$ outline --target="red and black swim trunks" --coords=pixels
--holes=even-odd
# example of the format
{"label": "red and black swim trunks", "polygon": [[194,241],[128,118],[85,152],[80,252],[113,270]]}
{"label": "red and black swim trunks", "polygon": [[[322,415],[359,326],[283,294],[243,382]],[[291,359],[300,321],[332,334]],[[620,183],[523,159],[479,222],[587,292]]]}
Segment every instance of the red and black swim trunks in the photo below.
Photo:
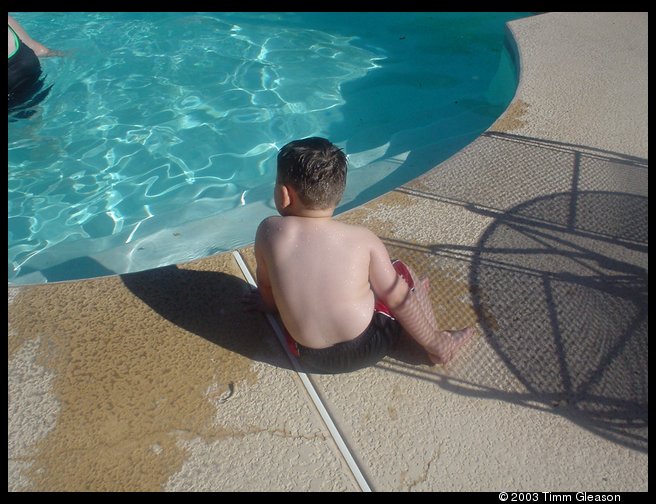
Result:
{"label": "red and black swim trunks", "polygon": [[[352,340],[339,343],[327,348],[315,349],[306,347],[293,340],[287,331],[285,331],[288,348],[298,358],[307,371],[317,373],[340,373],[354,371],[375,364],[390,352],[400,337],[402,329],[397,320],[393,317],[389,308],[380,301],[376,299],[372,319],[368,327],[358,336]],[[394,260],[393,265],[398,274],[414,289],[414,283],[407,267],[401,260]]]}

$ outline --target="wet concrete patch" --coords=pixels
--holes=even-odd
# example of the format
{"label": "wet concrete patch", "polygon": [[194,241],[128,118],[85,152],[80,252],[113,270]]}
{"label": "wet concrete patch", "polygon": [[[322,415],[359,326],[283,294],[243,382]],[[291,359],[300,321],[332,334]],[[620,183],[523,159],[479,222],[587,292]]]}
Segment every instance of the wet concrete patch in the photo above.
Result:
{"label": "wet concrete patch", "polygon": [[323,424],[306,399],[277,340],[260,315],[243,313],[240,298],[249,288],[231,254],[223,254],[195,262],[106,279],[9,289],[9,490],[111,491],[340,490],[351,490],[358,487]]}
{"label": "wet concrete patch", "polygon": [[[187,453],[176,445],[179,438],[232,435],[212,424],[214,409],[207,395],[226,393],[224,389],[255,381],[248,358],[180,330],[159,313],[144,309],[141,301],[122,286],[119,277],[101,281],[51,285],[28,289],[8,310],[14,335],[13,352],[35,337],[33,327],[40,327],[36,362],[54,376],[49,395],[55,398],[58,408],[55,427],[23,456],[31,459],[29,474],[30,490],[159,490],[171,474],[180,468]],[[237,327],[229,314],[235,306],[215,306],[226,314],[224,323],[215,327],[217,334],[238,331]]]}
{"label": "wet concrete patch", "polygon": [[518,99],[513,101],[503,115],[491,126],[490,130],[492,131],[507,132],[519,129],[526,125],[528,109],[529,105],[521,99]]}

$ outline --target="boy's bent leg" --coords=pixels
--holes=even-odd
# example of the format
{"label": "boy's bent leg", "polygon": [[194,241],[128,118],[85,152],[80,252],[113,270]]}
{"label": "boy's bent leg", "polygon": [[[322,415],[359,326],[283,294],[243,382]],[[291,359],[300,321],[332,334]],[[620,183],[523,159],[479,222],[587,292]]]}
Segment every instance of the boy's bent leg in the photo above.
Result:
{"label": "boy's bent leg", "polygon": [[420,306],[425,316],[435,331],[439,330],[428,293],[429,289],[428,279],[419,280],[415,272],[406,264],[402,261],[397,259],[392,261],[394,267],[397,272],[415,292],[420,303]]}
{"label": "boy's bent leg", "polygon": [[[417,283],[416,275],[414,273],[404,262],[398,259],[393,259],[391,262],[398,276],[402,278],[412,291],[414,290]],[[390,309],[381,300],[376,297],[375,299],[374,312],[384,313],[392,317],[393,317]]]}
{"label": "boy's bent leg", "polygon": [[417,284],[417,280],[416,276],[409,266],[399,259],[392,259],[392,265],[399,276],[403,278],[411,289],[415,288]]}
{"label": "boy's bent leg", "polygon": [[429,288],[428,279],[418,280],[417,276],[413,270],[400,260],[393,260],[394,267],[397,272],[415,292],[421,308],[426,318],[435,332],[436,336],[434,343],[428,347],[424,347],[428,354],[431,361],[436,364],[445,364],[453,359],[458,350],[470,340],[476,332],[474,327],[469,327],[455,331],[440,330],[435,317],[429,295]]}
{"label": "boy's bent leg", "polygon": [[441,331],[437,345],[436,351],[433,353],[432,349],[427,349],[430,360],[435,364],[445,364],[452,360],[459,349],[474,337],[476,331],[474,327],[467,327],[467,328],[455,331]]}

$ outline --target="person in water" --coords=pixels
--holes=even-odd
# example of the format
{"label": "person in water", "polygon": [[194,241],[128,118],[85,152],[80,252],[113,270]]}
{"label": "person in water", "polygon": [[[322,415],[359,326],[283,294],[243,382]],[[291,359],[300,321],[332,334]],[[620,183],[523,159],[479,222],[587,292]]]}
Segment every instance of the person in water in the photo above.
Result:
{"label": "person in water", "polygon": [[25,106],[30,106],[42,101],[51,88],[43,89],[43,83],[41,67],[38,57],[60,56],[64,54],[60,51],[52,50],[31,38],[23,28],[12,16],[8,15],[8,111]]}
{"label": "person in water", "polygon": [[335,373],[352,371],[375,363],[388,353],[400,337],[402,328],[424,348],[433,363],[445,363],[451,360],[459,348],[474,336],[474,327],[449,332],[439,328],[430,303],[428,280],[418,281],[413,271],[401,261],[391,261],[385,246],[375,234],[366,228],[333,220],[333,213],[342,197],[346,185],[347,157],[340,149],[324,138],[314,137],[290,142],[280,150],[277,160],[277,178],[274,189],[274,201],[280,216],[267,217],[258,227],[255,244],[257,288],[244,297],[245,308],[250,311],[278,312],[287,332],[287,344],[308,371]]}

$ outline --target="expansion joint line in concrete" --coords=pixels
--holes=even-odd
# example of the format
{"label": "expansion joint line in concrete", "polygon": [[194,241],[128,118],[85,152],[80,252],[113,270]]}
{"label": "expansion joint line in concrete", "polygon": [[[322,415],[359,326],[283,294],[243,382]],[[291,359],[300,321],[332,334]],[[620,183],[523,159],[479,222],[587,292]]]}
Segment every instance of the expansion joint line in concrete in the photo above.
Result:
{"label": "expansion joint line in concrete", "polygon": [[[286,344],[285,337],[280,326],[277,321],[272,315],[267,313],[266,317],[278,340],[288,357],[329,432],[362,491],[371,493],[371,489],[340,433],[307,374],[302,369],[301,365],[294,355],[291,354]],[[233,255],[244,276],[251,286],[257,286],[255,281],[238,251],[233,251]]]}

